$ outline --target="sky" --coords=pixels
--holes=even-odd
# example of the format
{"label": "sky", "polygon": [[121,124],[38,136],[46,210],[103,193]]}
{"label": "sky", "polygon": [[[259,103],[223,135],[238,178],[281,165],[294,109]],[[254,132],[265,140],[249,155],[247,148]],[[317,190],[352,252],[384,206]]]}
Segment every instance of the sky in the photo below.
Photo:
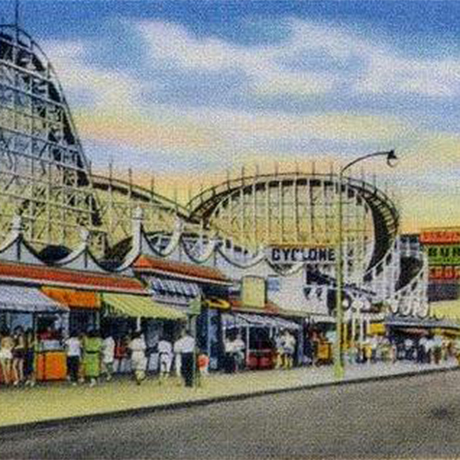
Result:
{"label": "sky", "polygon": [[[336,170],[352,159],[371,152],[394,149],[400,159],[396,167],[390,169],[378,158],[361,165],[368,180],[375,174],[379,186],[392,192],[401,210],[403,231],[412,232],[428,226],[460,225],[460,39],[460,1],[339,0],[202,0],[198,1],[150,0],[21,0],[20,24],[41,46],[53,64],[65,92],[85,152],[96,172],[107,173],[110,161],[119,177],[126,177],[130,166],[137,182],[147,184],[154,177],[157,190],[171,197],[177,195],[182,200],[211,184],[240,174],[243,167],[246,174],[301,169]],[[13,0],[0,0],[0,20],[12,22],[14,6]],[[360,178],[362,168],[357,165],[350,173]]]}

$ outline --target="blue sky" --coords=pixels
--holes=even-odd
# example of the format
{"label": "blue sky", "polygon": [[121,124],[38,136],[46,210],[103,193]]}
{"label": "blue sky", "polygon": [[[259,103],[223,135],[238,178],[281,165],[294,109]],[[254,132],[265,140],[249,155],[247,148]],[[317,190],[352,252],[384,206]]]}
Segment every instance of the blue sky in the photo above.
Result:
{"label": "blue sky", "polygon": [[[21,4],[21,24],[36,38],[53,63],[67,95],[86,152],[96,169],[104,170],[111,160],[121,175],[131,162],[141,182],[154,175],[166,194],[176,187],[183,196],[190,187],[224,177],[226,168],[236,175],[243,165],[249,172],[259,165],[259,170],[272,170],[275,162],[283,169],[292,169],[296,163],[307,169],[311,161],[328,170],[331,162],[338,166],[358,155],[395,147],[401,158],[397,169],[388,171],[380,164],[366,164],[366,171],[375,172],[399,193],[406,230],[434,224],[453,225],[460,223],[458,172],[460,164],[460,44],[457,36],[460,24],[460,1],[330,1],[177,1],[91,0],[23,0]],[[13,1],[1,0],[0,15],[12,18]]]}

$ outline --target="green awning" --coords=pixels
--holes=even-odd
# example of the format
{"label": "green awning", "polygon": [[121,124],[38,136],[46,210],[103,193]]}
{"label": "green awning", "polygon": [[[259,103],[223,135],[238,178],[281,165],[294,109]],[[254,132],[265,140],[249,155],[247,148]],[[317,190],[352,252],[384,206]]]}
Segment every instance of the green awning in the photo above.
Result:
{"label": "green awning", "polygon": [[124,294],[103,293],[102,296],[103,300],[109,307],[109,309],[113,309],[115,314],[132,317],[153,318],[171,320],[185,320],[187,315],[173,308],[161,305],[154,301],[149,296],[144,296]]}

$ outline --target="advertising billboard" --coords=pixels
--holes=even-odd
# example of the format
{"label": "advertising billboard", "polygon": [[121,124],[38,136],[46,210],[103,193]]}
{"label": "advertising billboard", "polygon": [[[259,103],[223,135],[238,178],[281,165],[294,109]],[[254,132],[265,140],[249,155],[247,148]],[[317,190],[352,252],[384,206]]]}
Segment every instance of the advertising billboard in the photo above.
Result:
{"label": "advertising billboard", "polygon": [[435,281],[440,280],[438,281],[449,280],[456,280],[460,279],[460,266],[445,265],[447,266],[434,266],[430,267],[429,272],[429,281]]}
{"label": "advertising billboard", "polygon": [[423,244],[447,244],[460,243],[460,227],[449,227],[447,228],[442,228],[422,229],[420,236],[420,242]]}
{"label": "advertising billboard", "polygon": [[430,267],[431,266],[444,266],[451,265],[455,266],[460,265],[460,242],[459,244],[437,245],[431,245],[424,247],[427,254]]}
{"label": "advertising billboard", "polygon": [[244,306],[251,307],[259,308],[264,309],[266,302],[266,288],[265,279],[261,277],[255,276],[245,276],[242,280],[242,302]]}

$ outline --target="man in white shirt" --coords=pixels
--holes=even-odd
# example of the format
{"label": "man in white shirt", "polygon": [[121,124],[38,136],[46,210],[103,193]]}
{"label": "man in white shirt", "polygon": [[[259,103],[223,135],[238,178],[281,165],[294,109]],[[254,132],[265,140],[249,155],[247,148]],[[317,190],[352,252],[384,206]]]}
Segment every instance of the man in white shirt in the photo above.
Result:
{"label": "man in white shirt", "polygon": [[77,385],[79,375],[79,371],[81,354],[81,343],[76,333],[72,333],[70,337],[66,339],[65,344],[67,359],[67,367],[69,375],[69,379],[73,385]]}
{"label": "man in white shirt", "polygon": [[240,370],[244,368],[245,357],[245,353],[244,353],[246,346],[245,342],[242,339],[241,335],[239,333],[232,343],[233,348],[232,352],[234,353],[236,366],[236,370]]}
{"label": "man in white shirt", "polygon": [[172,363],[173,353],[172,344],[163,337],[158,344],[158,348],[160,368],[160,384],[165,377],[169,376],[171,368]]}
{"label": "man in white shirt", "polygon": [[140,332],[136,332],[128,346],[131,351],[131,358],[132,368],[134,371],[135,378],[138,385],[145,379],[145,375],[147,363],[146,354],[145,356],[146,345],[145,340],[143,336]]}
{"label": "man in white shirt", "polygon": [[422,336],[419,340],[418,345],[417,361],[422,364],[427,362],[427,344],[428,340],[426,336]]}
{"label": "man in white shirt", "polygon": [[106,380],[109,381],[111,380],[113,372],[114,359],[115,349],[115,342],[112,336],[109,333],[104,339],[102,345],[102,362],[103,372],[106,376]]}
{"label": "man in white shirt", "polygon": [[174,347],[175,353],[180,353],[181,357],[181,373],[185,383],[185,387],[193,387],[194,371],[195,339],[190,335],[188,331],[184,331],[181,338],[175,343]]}
{"label": "man in white shirt", "polygon": [[296,341],[293,335],[292,336],[288,330],[286,330],[283,336],[283,347],[284,361],[284,365],[285,369],[291,369],[293,366],[293,357],[294,357]]}

